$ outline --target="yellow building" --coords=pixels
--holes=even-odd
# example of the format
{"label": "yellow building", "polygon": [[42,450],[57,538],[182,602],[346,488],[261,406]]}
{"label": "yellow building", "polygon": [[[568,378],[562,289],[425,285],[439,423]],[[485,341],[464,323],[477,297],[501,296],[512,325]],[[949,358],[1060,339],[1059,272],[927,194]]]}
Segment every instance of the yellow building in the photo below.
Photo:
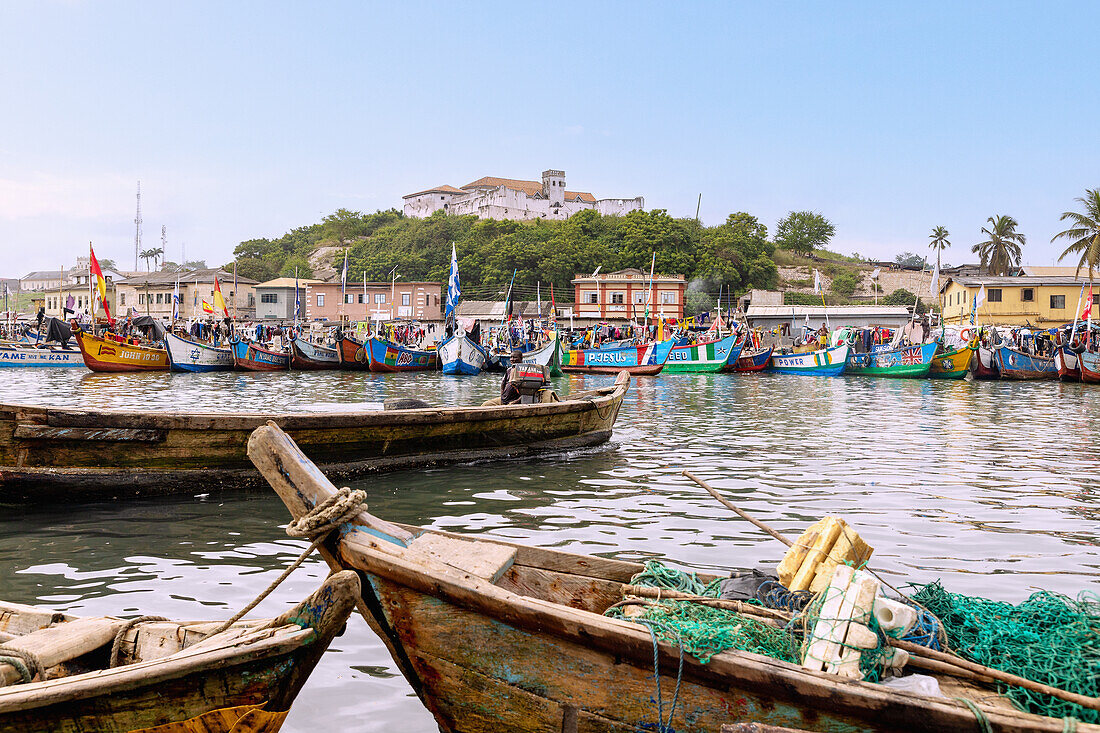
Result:
{"label": "yellow building", "polygon": [[[969,325],[973,301],[984,285],[985,301],[977,308],[976,321],[979,325],[1029,325],[1046,328],[1074,321],[1084,284],[1087,298],[1087,279],[1070,275],[1009,277],[981,276],[949,278],[941,285],[940,294],[945,324]],[[1100,281],[1094,290],[1093,320],[1100,319]]]}

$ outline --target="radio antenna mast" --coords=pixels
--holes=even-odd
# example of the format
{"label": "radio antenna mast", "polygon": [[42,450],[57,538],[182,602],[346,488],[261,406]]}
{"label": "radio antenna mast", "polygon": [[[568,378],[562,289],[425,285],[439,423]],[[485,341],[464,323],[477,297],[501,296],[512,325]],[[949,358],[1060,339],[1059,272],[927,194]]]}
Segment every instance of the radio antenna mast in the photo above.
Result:
{"label": "radio antenna mast", "polygon": [[135,257],[134,272],[138,271],[138,265],[140,253],[142,228],[141,205],[140,182],[138,180],[137,189],[137,201],[136,216],[134,221],[136,226],[135,237]]}

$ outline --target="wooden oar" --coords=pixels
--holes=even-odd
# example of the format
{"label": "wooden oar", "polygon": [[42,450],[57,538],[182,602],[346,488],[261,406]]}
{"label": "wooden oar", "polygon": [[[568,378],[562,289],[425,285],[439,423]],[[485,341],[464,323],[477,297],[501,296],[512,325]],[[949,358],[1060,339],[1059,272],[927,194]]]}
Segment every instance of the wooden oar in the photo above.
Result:
{"label": "wooden oar", "polygon": [[[1084,696],[1040,683],[967,660],[957,655],[933,650],[916,644],[886,637],[886,644],[903,650],[914,656],[955,666],[962,673],[954,676],[971,676],[977,679],[989,678],[1036,692],[1045,694],[1095,710],[1100,710],[1100,698]],[[764,523],[752,517],[721,496],[714,488],[685,469],[682,474],[702,487],[729,509],[788,546],[794,545],[790,540]],[[868,568],[871,573],[888,587],[904,597],[899,591]]]}

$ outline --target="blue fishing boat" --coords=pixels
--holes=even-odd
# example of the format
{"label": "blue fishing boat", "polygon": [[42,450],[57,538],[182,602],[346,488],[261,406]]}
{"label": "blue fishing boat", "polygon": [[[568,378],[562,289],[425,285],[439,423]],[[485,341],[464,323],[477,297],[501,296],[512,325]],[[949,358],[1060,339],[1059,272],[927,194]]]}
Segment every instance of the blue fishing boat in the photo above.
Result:
{"label": "blue fishing boat", "polygon": [[84,368],[85,364],[81,352],[74,348],[63,348],[59,346],[3,345],[0,349],[0,368],[21,367],[75,367]]}
{"label": "blue fishing boat", "polygon": [[234,367],[233,354],[229,348],[222,348],[203,343],[182,338],[168,332],[165,336],[165,343],[168,353],[170,370],[178,372],[199,372],[232,371]]}
{"label": "blue fishing boat", "polygon": [[465,319],[457,319],[455,311],[461,296],[456,248],[452,242],[452,251],[445,312],[447,335],[439,344],[438,353],[438,361],[445,375],[478,375],[486,366],[488,355],[486,349],[480,345],[480,328],[477,322]]}
{"label": "blue fishing boat", "polygon": [[672,338],[663,341],[640,345],[620,346],[611,348],[579,349],[563,351],[561,367],[564,372],[583,373],[607,373],[616,374],[622,370],[634,375],[657,375],[663,370],[675,343]]}
{"label": "blue fishing boat", "polygon": [[271,350],[250,342],[235,339],[231,346],[235,368],[244,371],[279,371],[288,370],[290,365],[290,353]]}
{"label": "blue fishing boat", "polygon": [[771,359],[770,371],[779,373],[824,376],[835,376],[845,373],[850,348],[847,344],[829,348],[790,354],[772,354]]}
{"label": "blue fishing boat", "polygon": [[1053,356],[1037,356],[1003,344],[993,349],[993,355],[1000,374],[1000,379],[1027,380],[1058,379],[1058,370]]}

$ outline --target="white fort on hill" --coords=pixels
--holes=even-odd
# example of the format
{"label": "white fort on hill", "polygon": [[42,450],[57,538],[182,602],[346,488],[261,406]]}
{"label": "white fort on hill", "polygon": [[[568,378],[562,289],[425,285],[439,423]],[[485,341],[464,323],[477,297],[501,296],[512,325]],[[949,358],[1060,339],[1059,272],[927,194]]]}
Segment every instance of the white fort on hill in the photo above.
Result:
{"label": "white fort on hill", "polygon": [[604,215],[621,215],[644,208],[644,197],[596,199],[591,193],[566,190],[565,173],[559,170],[547,170],[542,173],[542,182],[492,177],[482,177],[460,188],[445,185],[404,196],[404,215],[411,217],[424,218],[440,210],[453,215],[475,215],[483,219],[533,220],[538,219],[565,219],[582,210],[594,210]]}

